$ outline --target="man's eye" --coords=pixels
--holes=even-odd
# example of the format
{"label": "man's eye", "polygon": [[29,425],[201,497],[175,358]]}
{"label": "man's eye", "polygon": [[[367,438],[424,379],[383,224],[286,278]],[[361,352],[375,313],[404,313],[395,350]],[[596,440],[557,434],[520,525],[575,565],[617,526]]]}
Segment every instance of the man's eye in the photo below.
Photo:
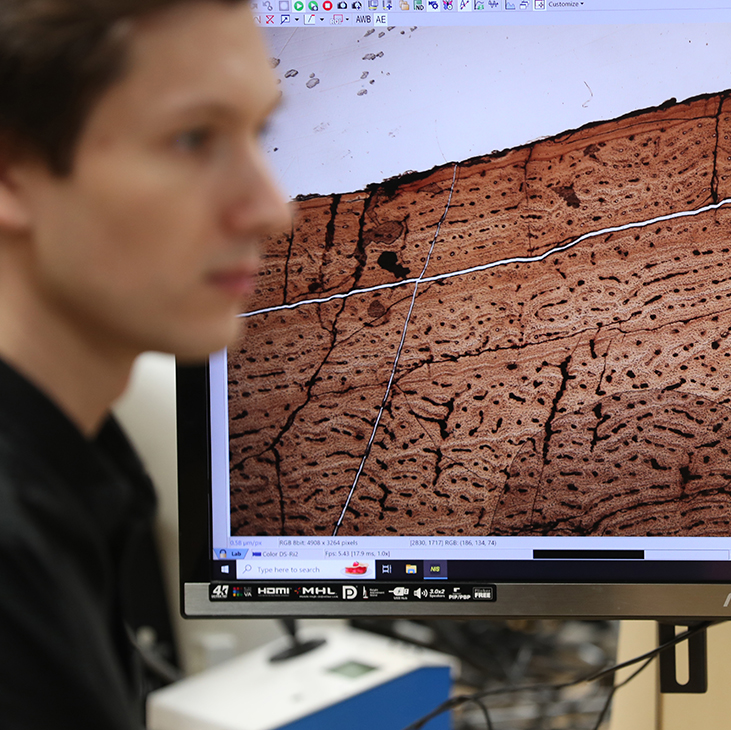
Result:
{"label": "man's eye", "polygon": [[271,130],[271,123],[268,118],[259,128],[257,134],[259,141],[263,140],[263,138],[267,136]]}
{"label": "man's eye", "polygon": [[193,152],[202,150],[209,144],[212,138],[211,130],[204,128],[187,130],[176,135],[174,142],[176,147],[181,150]]}

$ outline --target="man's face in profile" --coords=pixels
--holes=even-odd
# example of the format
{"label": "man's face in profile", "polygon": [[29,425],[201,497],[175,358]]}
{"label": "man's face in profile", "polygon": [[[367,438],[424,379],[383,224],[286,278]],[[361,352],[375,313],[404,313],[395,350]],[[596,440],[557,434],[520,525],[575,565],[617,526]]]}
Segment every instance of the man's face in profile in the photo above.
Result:
{"label": "man's face in profile", "polygon": [[253,288],[260,236],[286,226],[288,215],[283,201],[268,175],[257,137],[279,94],[248,6],[196,1],[145,17],[130,29],[128,69],[122,79],[104,92],[90,113],[80,136],[71,175],[58,179],[41,162],[17,163],[12,175],[28,212],[30,286],[38,301],[95,342],[126,352],[156,349],[195,359],[224,346],[235,334],[242,300]]}

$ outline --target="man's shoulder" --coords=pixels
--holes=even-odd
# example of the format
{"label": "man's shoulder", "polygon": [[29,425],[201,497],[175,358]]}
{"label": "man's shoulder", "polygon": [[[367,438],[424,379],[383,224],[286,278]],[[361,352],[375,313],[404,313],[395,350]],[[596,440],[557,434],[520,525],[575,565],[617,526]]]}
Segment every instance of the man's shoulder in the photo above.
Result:
{"label": "man's shoulder", "polygon": [[42,467],[12,449],[4,434],[0,431],[0,550],[4,556],[0,560],[5,560],[9,554],[19,554],[20,550],[37,552],[44,542],[42,524],[51,516],[59,512],[52,478],[42,473]]}
{"label": "man's shoulder", "polygon": [[59,479],[46,459],[41,444],[34,444],[22,439],[17,438],[0,425],[0,500],[23,501],[23,497],[45,486],[51,489],[54,482]]}
{"label": "man's shoulder", "polygon": [[0,670],[0,715],[9,727],[38,728],[59,725],[71,727],[71,717],[76,728],[105,727],[129,730],[136,726],[131,715],[126,680],[115,656],[117,649],[109,632],[109,609],[114,593],[108,564],[99,553],[98,534],[76,520],[79,511],[63,507],[63,496],[56,484],[32,464],[8,451],[0,435],[0,584],[2,591],[0,602],[0,644],[3,648]]}
{"label": "man's shoulder", "polygon": [[73,485],[65,483],[42,456],[34,453],[32,449],[23,448],[0,429],[0,562],[7,567],[26,568],[34,579],[47,575],[49,570],[56,571],[64,565],[77,563],[81,566],[89,561],[89,555],[99,549],[100,534],[92,513],[79,507],[79,501],[74,498]]}
{"label": "man's shoulder", "polygon": [[21,510],[23,487],[37,480],[37,475],[32,472],[38,471],[38,463],[28,458],[24,451],[4,429],[0,428],[0,526],[6,522],[5,517],[15,516]]}

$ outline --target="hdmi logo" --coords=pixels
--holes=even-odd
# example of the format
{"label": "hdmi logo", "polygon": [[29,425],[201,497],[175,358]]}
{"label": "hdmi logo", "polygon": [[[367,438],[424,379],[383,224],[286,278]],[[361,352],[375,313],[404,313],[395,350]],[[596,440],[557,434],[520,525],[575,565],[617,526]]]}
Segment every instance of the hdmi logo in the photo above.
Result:
{"label": "hdmi logo", "polygon": [[723,608],[728,608],[731,603],[731,593],[729,593],[723,605],[725,607]]}

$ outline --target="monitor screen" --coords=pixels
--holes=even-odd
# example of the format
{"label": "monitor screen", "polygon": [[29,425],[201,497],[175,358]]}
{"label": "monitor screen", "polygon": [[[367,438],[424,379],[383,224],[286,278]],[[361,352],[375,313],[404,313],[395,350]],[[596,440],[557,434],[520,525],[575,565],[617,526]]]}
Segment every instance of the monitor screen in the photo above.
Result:
{"label": "monitor screen", "polygon": [[270,163],[294,210],[291,231],[268,242],[256,293],[242,312],[242,337],[203,368],[178,373],[181,545],[184,614],[191,616],[326,615],[662,617],[711,617],[731,615],[731,48],[731,9],[686,10],[687,3],[602,0],[258,0],[253,4],[280,80],[283,101],[263,139]]}

